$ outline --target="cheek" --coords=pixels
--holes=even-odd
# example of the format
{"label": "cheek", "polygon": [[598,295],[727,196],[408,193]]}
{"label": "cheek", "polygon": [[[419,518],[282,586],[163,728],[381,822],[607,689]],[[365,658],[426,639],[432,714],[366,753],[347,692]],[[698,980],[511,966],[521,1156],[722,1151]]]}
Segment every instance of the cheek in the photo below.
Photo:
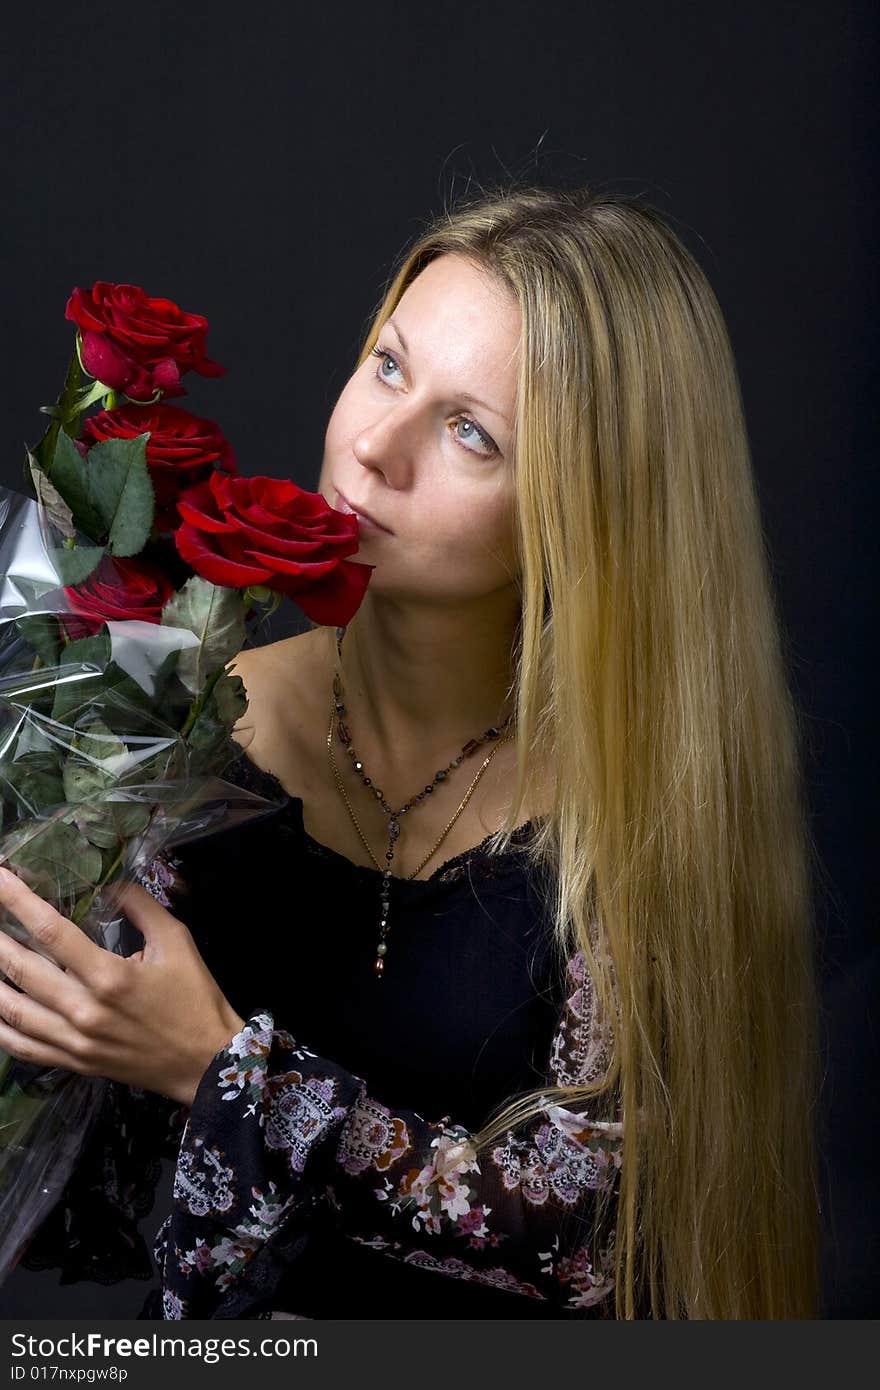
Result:
{"label": "cheek", "polygon": [[421,538],[425,546],[438,553],[447,563],[451,560],[472,572],[511,566],[514,550],[514,510],[512,498],[479,490],[453,500],[448,492],[437,494],[425,508],[426,525],[421,529]]}
{"label": "cheek", "polygon": [[351,440],[352,428],[346,429],[348,415],[344,394],[338,400],[328,421],[325,432],[323,457],[321,466],[318,489],[331,505],[335,505],[335,491],[332,480],[338,475],[334,466],[338,460],[351,454]]}
{"label": "cheek", "polygon": [[325,450],[339,449],[343,436],[346,412],[345,391],[343,395],[339,397],[329,418],[325,433]]}

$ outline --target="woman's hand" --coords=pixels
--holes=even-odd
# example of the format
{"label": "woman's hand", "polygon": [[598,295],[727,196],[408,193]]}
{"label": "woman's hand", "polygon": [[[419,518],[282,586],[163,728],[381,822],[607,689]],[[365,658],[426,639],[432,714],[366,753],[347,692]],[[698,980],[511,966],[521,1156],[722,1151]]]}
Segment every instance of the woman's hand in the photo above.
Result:
{"label": "woman's hand", "polygon": [[244,1025],[219,989],[198,952],[189,930],[137,883],[126,884],[119,894],[119,906],[144,938],[144,949],[125,959],[95,945],[74,923],[61,915],[9,870],[0,869],[0,905],[26,928],[48,958],[0,931],[0,969],[10,983],[0,983],[0,1047],[22,1061],[103,1077],[155,1091],[191,1107],[200,1080],[212,1059]]}

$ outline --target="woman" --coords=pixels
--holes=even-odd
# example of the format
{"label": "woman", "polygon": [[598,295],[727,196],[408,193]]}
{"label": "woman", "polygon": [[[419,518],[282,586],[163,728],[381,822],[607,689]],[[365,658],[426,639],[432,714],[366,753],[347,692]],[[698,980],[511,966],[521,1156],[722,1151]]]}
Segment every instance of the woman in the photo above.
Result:
{"label": "woman", "polygon": [[[363,603],[346,631],[321,628],[237,659],[249,696],[242,782],[287,805],[273,818],[180,850],[180,892],[166,910],[135,884],[123,902],[147,944],[133,961],[105,956],[19,884],[3,884],[0,901],[30,927],[64,970],[4,938],[0,964],[25,992],[0,989],[0,1045],[19,1057],[92,1073],[163,1096],[190,1110],[176,1162],[175,1205],[159,1236],[166,1316],[352,1316],[374,1286],[387,1290],[386,1316],[562,1316],[784,1318],[817,1315],[817,1248],[813,1137],[816,1070],[810,859],[798,749],[732,351],[717,302],[697,264],[653,209],[625,197],[521,187],[482,196],[443,214],[403,257],[328,426],[320,488],[331,505],[359,512],[362,559],[376,566]],[[457,899],[418,898],[449,874]],[[478,1064],[500,1035],[489,1076]],[[325,1291],[309,1303],[307,1269]]]}

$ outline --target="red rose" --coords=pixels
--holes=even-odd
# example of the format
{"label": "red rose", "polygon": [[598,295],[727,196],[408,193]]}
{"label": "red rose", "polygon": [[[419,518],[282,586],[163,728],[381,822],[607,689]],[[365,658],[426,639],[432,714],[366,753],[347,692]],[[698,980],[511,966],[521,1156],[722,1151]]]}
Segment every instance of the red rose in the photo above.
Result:
{"label": "red rose", "polygon": [[345,625],[358,609],[374,567],[344,559],[359,548],[357,517],[333,510],[321,494],[305,491],[292,482],[265,477],[229,478],[216,471],[208,480],[178,497],[177,506],[183,521],[173,535],[178,552],[197,574],[216,584],[236,588],[263,586],[291,597],[311,621],[328,626]]}
{"label": "red rose", "polygon": [[191,369],[205,376],[221,376],[226,369],[206,357],[205,339],[208,328],[207,318],[181,310],[172,300],[148,297],[140,286],[96,281],[90,291],[74,288],[68,302],[65,317],[77,324],[82,334],[81,357],[86,371],[112,390],[142,402],[151,400],[159,389],[166,397],[186,394],[179,381],[182,374]]}
{"label": "red rose", "polygon": [[81,585],[65,587],[64,591],[74,618],[64,614],[62,621],[72,639],[94,635],[105,621],[137,620],[159,624],[163,606],[174,592],[174,585],[158,566],[139,558],[118,558],[105,555],[93,573]]}
{"label": "red rose", "polygon": [[156,499],[154,526],[160,533],[174,530],[181,521],[175,504],[179,493],[206,479],[216,465],[228,473],[236,474],[237,468],[231,445],[214,422],[200,418],[181,408],[163,403],[147,407],[128,404],[86,419],[79,443],[88,447],[97,442],[115,438],[133,438],[149,430],[150,436],[146,448],[146,459]]}

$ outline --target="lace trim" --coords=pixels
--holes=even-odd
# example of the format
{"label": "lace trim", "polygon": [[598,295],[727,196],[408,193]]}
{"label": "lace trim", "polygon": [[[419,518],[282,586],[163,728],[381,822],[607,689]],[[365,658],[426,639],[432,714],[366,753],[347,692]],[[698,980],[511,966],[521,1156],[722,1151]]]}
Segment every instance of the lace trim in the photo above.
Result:
{"label": "lace trim", "polygon": [[[381,870],[371,866],[357,864],[340,853],[311,836],[304,826],[302,798],[289,794],[276,776],[255,764],[242,749],[240,755],[226,774],[226,780],[250,790],[261,792],[260,783],[268,784],[273,799],[285,798],[285,805],[279,809],[279,815],[290,821],[301,836],[309,854],[318,859],[344,865],[371,878],[381,877]],[[402,880],[408,885],[423,886],[440,883],[455,883],[466,878],[492,879],[510,872],[512,861],[519,857],[540,818],[533,818],[514,829],[509,847],[501,853],[490,853],[486,847],[492,838],[491,833],[475,846],[471,846],[441,863],[426,879]]]}
{"label": "lace trim", "polygon": [[[402,880],[408,884],[422,885],[459,882],[467,876],[485,879],[498,877],[510,871],[511,861],[530,837],[532,821],[515,829],[511,838],[511,846],[502,853],[491,854],[484,848],[492,836],[488,836],[479,844],[468,848],[445,861],[424,880]],[[337,862],[341,860],[351,868],[375,877],[381,877],[381,871],[370,866],[356,864],[336,851],[313,838],[303,827],[302,832],[307,852],[314,857],[330,862]],[[299,813],[301,822],[302,807],[300,802]],[[395,887],[401,880],[395,879]]]}

